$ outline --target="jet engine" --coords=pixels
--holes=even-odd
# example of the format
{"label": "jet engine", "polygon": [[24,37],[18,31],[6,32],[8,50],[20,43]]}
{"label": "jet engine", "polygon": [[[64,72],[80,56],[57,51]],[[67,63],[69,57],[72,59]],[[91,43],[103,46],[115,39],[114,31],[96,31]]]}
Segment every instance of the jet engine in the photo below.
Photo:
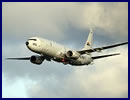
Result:
{"label": "jet engine", "polygon": [[44,62],[44,57],[43,56],[33,55],[32,57],[31,55],[30,62],[31,62],[35,64],[39,64],[38,65],[42,64],[43,60]]}
{"label": "jet engine", "polygon": [[78,59],[80,55],[78,52],[69,50],[69,51],[66,52],[66,57],[72,59]]}

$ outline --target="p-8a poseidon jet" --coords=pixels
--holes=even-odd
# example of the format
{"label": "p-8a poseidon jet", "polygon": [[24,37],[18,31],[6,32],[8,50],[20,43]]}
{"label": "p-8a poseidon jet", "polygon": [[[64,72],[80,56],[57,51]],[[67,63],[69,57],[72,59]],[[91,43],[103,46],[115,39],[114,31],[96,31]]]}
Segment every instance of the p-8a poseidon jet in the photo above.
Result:
{"label": "p-8a poseidon jet", "polygon": [[96,52],[101,52],[103,50],[108,49],[119,46],[124,45],[129,43],[127,42],[121,43],[108,46],[101,47],[97,48],[92,48],[93,34],[93,30],[91,29],[87,40],[83,49],[79,50],[73,50],[69,48],[67,48],[62,45],[55,43],[57,42],[50,41],[46,39],[43,39],[38,37],[34,37],[30,38],[26,41],[26,45],[28,49],[40,55],[33,55],[30,57],[14,58],[8,58],[6,59],[21,60],[29,60],[34,64],[41,65],[44,60],[51,61],[53,60],[54,61],[65,64],[65,65],[68,64],[77,66],[84,65],[88,65],[92,63],[93,61],[94,60],[107,57],[118,55],[120,55],[120,53],[111,54],[99,56],[92,56],[91,53]]}

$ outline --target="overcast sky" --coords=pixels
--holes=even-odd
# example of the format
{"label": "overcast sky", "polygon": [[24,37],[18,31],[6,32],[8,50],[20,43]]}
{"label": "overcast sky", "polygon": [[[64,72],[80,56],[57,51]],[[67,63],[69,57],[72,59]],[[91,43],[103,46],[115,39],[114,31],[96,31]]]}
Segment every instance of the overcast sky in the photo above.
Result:
{"label": "overcast sky", "polygon": [[[66,46],[77,50],[83,48],[85,42],[87,38],[90,28],[94,28],[94,47],[99,47],[112,44],[117,43],[128,41],[128,3],[93,3],[89,2],[83,3],[57,3],[46,3],[42,2],[36,3],[25,2],[21,3],[9,2],[3,2],[2,5],[2,58],[11,57],[22,57],[31,56],[36,54],[28,50],[25,44],[26,40],[30,37],[37,36],[52,40],[62,44]],[[44,61],[42,65],[38,66],[33,64],[28,61],[10,61],[2,60],[2,97],[7,98],[14,97],[12,98],[19,97],[39,98],[50,97],[66,97],[74,97],[99,98],[123,98],[121,97],[128,98],[128,45],[115,48],[110,50],[106,50],[101,53],[95,53],[92,55],[99,55],[120,52],[122,55],[98,60],[95,60],[93,65],[85,66],[77,66],[65,65],[58,63],[54,62],[50,62]]]}

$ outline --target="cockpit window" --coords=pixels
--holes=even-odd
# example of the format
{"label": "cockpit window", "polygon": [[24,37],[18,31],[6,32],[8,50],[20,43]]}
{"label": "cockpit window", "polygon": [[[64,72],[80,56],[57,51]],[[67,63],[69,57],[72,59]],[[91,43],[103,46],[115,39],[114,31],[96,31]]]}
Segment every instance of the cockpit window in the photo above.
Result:
{"label": "cockpit window", "polygon": [[30,40],[37,41],[37,39],[27,39]]}

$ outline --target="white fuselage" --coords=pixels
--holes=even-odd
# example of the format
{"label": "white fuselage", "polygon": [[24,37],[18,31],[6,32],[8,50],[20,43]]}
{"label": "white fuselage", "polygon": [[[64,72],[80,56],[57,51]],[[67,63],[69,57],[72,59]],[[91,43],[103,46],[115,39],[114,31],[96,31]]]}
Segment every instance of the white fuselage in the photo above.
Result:
{"label": "white fuselage", "polygon": [[[66,59],[68,60],[65,59],[65,55],[67,51],[72,50],[68,48],[67,48],[62,45],[55,43],[57,42],[49,41],[49,40],[36,37],[31,37],[33,38],[29,38],[26,43],[27,47],[32,51],[41,55],[45,56],[46,60],[50,60],[48,61],[53,60],[59,62],[61,62],[65,64],[78,65],[87,65],[91,63],[92,62],[91,55],[86,55],[88,54],[81,55],[76,59],[68,59],[70,60]],[[75,50],[72,51],[76,52]]]}
{"label": "white fuselage", "polygon": [[103,50],[113,48],[119,46],[128,44],[128,42],[125,42],[112,45],[101,47],[96,48],[92,48],[93,40],[93,30],[90,30],[88,37],[83,48],[84,49],[78,50],[73,50],[69,48],[64,47],[64,46],[52,41],[46,40],[48,39],[43,39],[38,37],[34,37],[30,38],[26,41],[26,46],[32,51],[41,55],[33,55],[30,57],[14,58],[8,58],[6,59],[21,60],[30,60],[31,63],[39,65],[43,63],[44,60],[51,61],[51,60],[65,64],[65,65],[68,64],[77,66],[84,65],[92,64],[93,60],[98,59],[99,59],[112,56],[120,55],[120,53],[108,54],[109,55],[93,56],[92,58],[91,53],[94,52],[99,52]]}

